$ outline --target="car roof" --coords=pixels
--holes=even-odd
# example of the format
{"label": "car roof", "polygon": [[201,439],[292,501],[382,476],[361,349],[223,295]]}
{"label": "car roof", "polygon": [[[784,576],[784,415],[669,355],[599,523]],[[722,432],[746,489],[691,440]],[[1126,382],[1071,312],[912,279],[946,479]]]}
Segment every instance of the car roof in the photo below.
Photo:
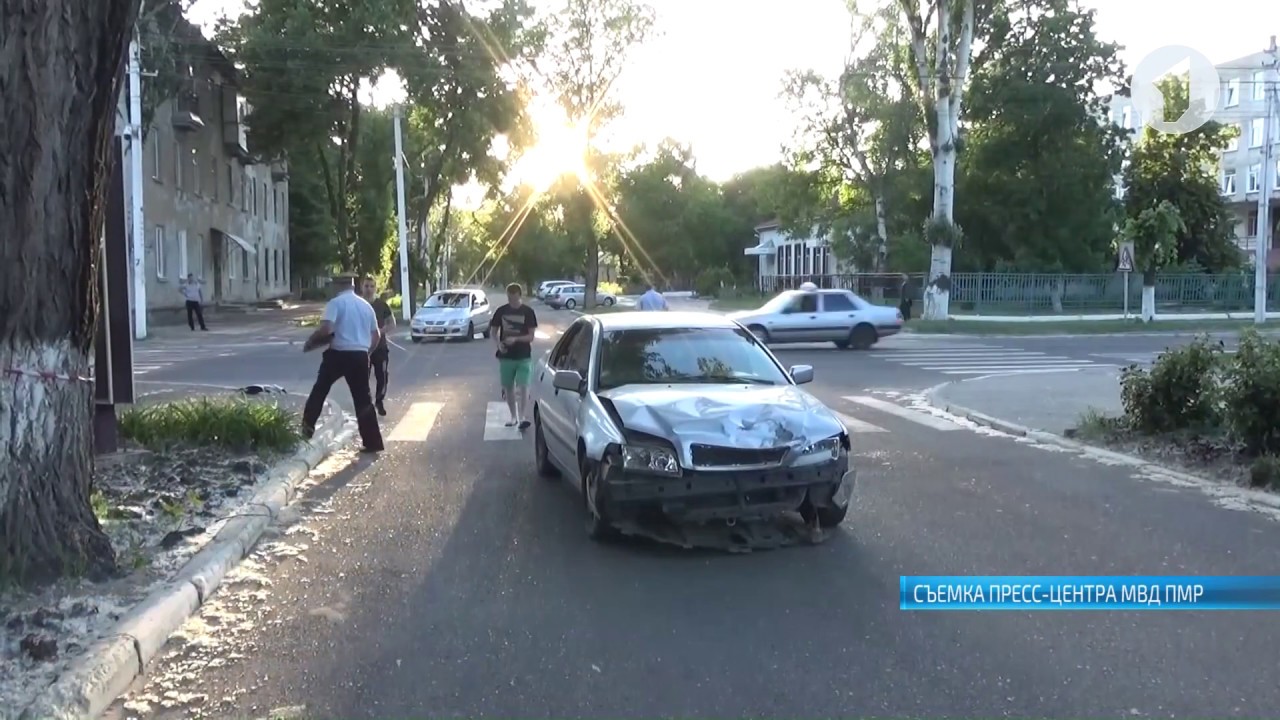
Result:
{"label": "car roof", "polygon": [[624,311],[620,312],[592,316],[600,325],[603,331],[641,329],[726,329],[739,327],[737,323],[726,316],[717,313],[688,311]]}

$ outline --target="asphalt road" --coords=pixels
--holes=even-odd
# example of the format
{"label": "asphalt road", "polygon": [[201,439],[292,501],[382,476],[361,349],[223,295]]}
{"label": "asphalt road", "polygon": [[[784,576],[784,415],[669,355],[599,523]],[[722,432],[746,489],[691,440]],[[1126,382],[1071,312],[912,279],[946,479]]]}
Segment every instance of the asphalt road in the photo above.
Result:
{"label": "asphalt road", "polygon": [[[1196,491],[1136,479],[1123,470],[965,428],[908,408],[885,388],[909,389],[939,373],[878,359],[876,353],[786,349],[783,362],[815,364],[814,393],[851,419],[861,483],[847,524],[824,544],[745,555],[676,551],[641,542],[600,545],[586,539],[574,490],[536,477],[531,440],[490,426],[485,417],[496,396],[491,344],[478,342],[411,346],[394,356],[387,453],[358,463],[324,484],[300,521],[254,559],[254,578],[224,588],[130,700],[152,699],[146,710],[113,709],[110,717],[262,717],[286,707],[306,718],[466,717],[1087,717],[1262,717],[1280,707],[1280,690],[1271,674],[1280,628],[1259,613],[988,612],[910,613],[896,608],[899,575],[958,574],[1275,574],[1280,527],[1259,515],[1224,509]],[[149,374],[175,383],[195,374],[223,385],[251,381],[308,383],[317,359],[289,346],[265,346],[232,356],[174,363]],[[543,313],[549,338],[570,319],[567,313]]]}

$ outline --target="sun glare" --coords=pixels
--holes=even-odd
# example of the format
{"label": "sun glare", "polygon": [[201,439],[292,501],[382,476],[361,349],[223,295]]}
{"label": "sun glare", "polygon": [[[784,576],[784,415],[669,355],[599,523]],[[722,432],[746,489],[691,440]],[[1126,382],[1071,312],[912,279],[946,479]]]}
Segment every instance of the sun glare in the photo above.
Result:
{"label": "sun glare", "polygon": [[537,124],[537,141],[517,161],[513,169],[517,181],[531,186],[538,191],[545,191],[566,175],[582,178],[588,175],[586,160],[588,148],[586,134],[583,129],[561,120]]}

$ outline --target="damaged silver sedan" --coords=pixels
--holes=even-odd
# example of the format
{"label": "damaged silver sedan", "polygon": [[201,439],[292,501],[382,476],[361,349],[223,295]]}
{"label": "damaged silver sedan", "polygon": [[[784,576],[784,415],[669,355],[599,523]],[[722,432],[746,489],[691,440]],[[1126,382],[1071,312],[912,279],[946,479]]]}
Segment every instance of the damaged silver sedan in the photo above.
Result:
{"label": "damaged silver sedan", "polygon": [[590,536],[599,539],[629,527],[663,525],[732,525],[799,514],[812,531],[833,527],[844,521],[857,476],[850,465],[850,436],[838,417],[819,400],[797,386],[813,380],[812,366],[784,367],[754,335],[733,320],[717,314],[632,312],[582,317],[572,324],[534,370],[533,387],[536,464],[542,477],[568,479],[581,496]]}

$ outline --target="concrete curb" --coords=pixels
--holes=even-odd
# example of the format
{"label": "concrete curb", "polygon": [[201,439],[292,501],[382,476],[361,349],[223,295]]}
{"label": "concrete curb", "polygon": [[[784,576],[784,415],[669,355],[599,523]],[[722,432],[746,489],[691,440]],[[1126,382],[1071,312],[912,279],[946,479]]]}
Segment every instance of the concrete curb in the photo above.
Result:
{"label": "concrete curb", "polygon": [[355,423],[337,411],[324,420],[312,439],[292,456],[272,467],[263,486],[179,572],[120,619],[109,635],[88,648],[44,693],[18,716],[19,720],[66,720],[98,717],[144,673],[148,663],[160,652],[170,637],[210,598],[228,572],[239,564],[285,507],[296,498],[298,485],[332,452],[355,436]]}
{"label": "concrete curb", "polygon": [[1111,465],[1128,467],[1136,471],[1144,471],[1147,475],[1175,481],[1177,485],[1193,487],[1215,499],[1231,497],[1237,500],[1232,506],[1241,506],[1275,515],[1280,509],[1280,496],[1269,492],[1219,483],[1214,480],[1156,463],[1134,455],[1114,451],[1066,438],[1051,432],[1035,429],[1000,419],[947,401],[937,396],[941,391],[954,383],[948,382],[930,388],[924,392],[925,402],[935,408],[983,426],[1014,436],[1076,452],[1083,456]]}
{"label": "concrete curb", "polygon": [[[1163,337],[1169,338],[1186,337],[1197,337],[1207,334],[1234,333],[1240,331],[1231,329],[1193,331],[1181,330],[1142,332],[1082,333],[995,333],[974,332],[928,333],[915,332],[904,329],[900,335],[928,339],[958,338],[1041,339],[1113,338],[1133,337],[1138,338]],[[1262,331],[1261,335],[1268,336],[1280,335],[1280,331]]]}

